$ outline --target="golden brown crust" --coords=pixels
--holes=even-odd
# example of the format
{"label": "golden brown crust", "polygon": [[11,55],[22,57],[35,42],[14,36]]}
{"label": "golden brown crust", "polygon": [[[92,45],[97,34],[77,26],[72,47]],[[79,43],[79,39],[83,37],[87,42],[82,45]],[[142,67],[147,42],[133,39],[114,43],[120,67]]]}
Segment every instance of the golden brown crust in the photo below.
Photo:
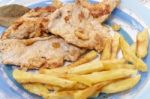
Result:
{"label": "golden brown crust", "polygon": [[90,12],[93,17],[96,18],[106,15],[110,14],[115,7],[119,4],[119,0],[113,0],[115,1],[111,0],[105,0],[102,2],[94,4],[89,3],[87,0],[77,0],[77,4],[79,4],[88,9],[89,9]]}
{"label": "golden brown crust", "polygon": [[49,33],[47,28],[48,22],[48,18],[46,17],[56,10],[56,8],[52,6],[46,6],[48,7],[40,8],[39,7],[34,9],[33,9],[17,20],[5,31],[1,37],[1,39],[14,38],[20,39],[24,39],[38,37],[45,36],[45,33]]}
{"label": "golden brown crust", "polygon": [[11,64],[27,68],[28,69],[37,69],[42,67],[45,68],[55,68],[61,66],[63,66],[64,61],[75,61],[86,51],[84,50],[79,48],[71,45],[67,43],[62,39],[55,36],[50,36],[48,37],[40,38],[39,36],[38,38],[24,39],[20,40],[16,39],[10,39],[0,40],[0,50],[2,58],[2,63],[5,64]]}

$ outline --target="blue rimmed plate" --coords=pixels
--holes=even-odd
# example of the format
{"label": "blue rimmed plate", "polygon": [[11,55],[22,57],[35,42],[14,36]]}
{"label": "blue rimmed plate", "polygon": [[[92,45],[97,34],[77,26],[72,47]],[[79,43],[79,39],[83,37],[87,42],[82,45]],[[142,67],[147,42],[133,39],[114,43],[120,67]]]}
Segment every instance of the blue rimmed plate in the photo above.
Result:
{"label": "blue rimmed plate", "polygon": [[[125,38],[128,42],[130,44],[132,44],[135,40],[136,35],[138,31],[142,31],[146,26],[143,21],[139,20],[134,13],[131,12],[125,9],[120,8],[116,8],[113,12],[111,17],[106,21],[106,24],[110,25],[114,23],[120,24],[122,27],[120,31],[120,32]],[[12,75],[13,67],[9,65],[6,66],[1,64],[0,69],[0,99],[41,99],[41,97],[31,94],[26,91],[13,79]],[[100,94],[96,99],[139,99],[143,98],[144,99],[148,99],[148,91],[150,87],[150,83],[149,85],[150,79],[150,68],[149,71],[146,73],[142,73],[141,72],[142,76],[140,83],[137,86],[132,89],[121,93],[108,95],[104,94]],[[44,0],[46,1],[42,1],[31,4],[31,5],[28,6],[32,8],[38,7],[42,7],[50,4],[52,2],[48,2],[51,0]],[[147,56],[144,60],[147,65],[150,66],[150,49],[149,47],[149,52]],[[5,28],[0,27],[0,32],[2,33],[5,29]],[[62,0],[65,2],[70,2],[73,0]]]}

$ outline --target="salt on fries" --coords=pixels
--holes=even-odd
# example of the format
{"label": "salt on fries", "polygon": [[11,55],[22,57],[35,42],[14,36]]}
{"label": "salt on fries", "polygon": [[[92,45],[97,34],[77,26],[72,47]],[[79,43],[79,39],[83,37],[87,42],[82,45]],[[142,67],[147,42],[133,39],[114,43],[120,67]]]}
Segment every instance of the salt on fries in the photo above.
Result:
{"label": "salt on fries", "polygon": [[[30,92],[41,96],[46,99],[86,99],[92,96],[95,96],[96,94],[101,92],[109,94],[112,93],[116,93],[124,91],[133,88],[140,81],[141,75],[136,73],[139,71],[145,72],[147,71],[147,67],[145,63],[143,62],[141,58],[145,57],[147,55],[148,43],[148,38],[146,31],[145,31],[138,34],[136,43],[135,43],[130,46],[120,34],[116,32],[113,38],[114,39],[108,40],[107,45],[106,44],[104,50],[102,53],[101,60],[97,58],[98,59],[94,59],[97,57],[97,52],[93,51],[90,51],[90,52],[86,54],[77,61],[67,66],[57,68],[53,69],[40,69],[38,73],[32,73],[19,70],[14,70],[13,72],[13,76],[16,80],[17,82],[21,83],[24,88]],[[123,58],[118,59],[117,57],[119,48],[123,54]]]}

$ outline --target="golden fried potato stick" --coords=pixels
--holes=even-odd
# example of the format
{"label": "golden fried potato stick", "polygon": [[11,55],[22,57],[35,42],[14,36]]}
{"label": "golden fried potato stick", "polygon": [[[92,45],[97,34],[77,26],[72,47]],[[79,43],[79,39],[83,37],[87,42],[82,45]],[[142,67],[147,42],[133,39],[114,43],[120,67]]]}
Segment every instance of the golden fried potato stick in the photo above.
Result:
{"label": "golden fried potato stick", "polygon": [[103,70],[103,66],[99,59],[96,59],[88,63],[83,64],[79,66],[71,68],[68,70],[68,73],[73,74],[86,74],[94,72]]}
{"label": "golden fried potato stick", "polygon": [[136,75],[135,77],[123,79],[113,82],[107,85],[102,88],[102,92],[110,94],[111,93],[116,93],[120,92],[133,88],[140,80],[141,76],[140,75]]}
{"label": "golden fried potato stick", "polygon": [[101,60],[101,62],[103,65],[104,66],[110,66],[115,65],[122,64],[126,63],[126,60],[124,59],[112,59],[110,60]]}
{"label": "golden fried potato stick", "polygon": [[40,70],[40,73],[49,74],[49,75],[53,75],[61,77],[65,76],[64,75],[69,73],[70,74],[88,74],[89,73],[103,70],[103,67],[99,59],[96,59],[92,61],[88,63],[87,63],[74,67],[72,67],[68,66],[56,69],[52,69],[50,70],[46,69]]}
{"label": "golden fried potato stick", "polygon": [[93,84],[105,81],[111,80],[118,79],[126,77],[128,77],[137,73],[137,70],[129,69],[118,69],[114,70],[111,70],[107,71],[97,72],[91,74],[83,75],[79,75],[82,76],[90,80]]}
{"label": "golden fried potato stick", "polygon": [[92,86],[92,82],[88,79],[84,77],[79,75],[72,74],[70,75],[71,74],[67,75],[67,79],[81,83],[88,86]]}
{"label": "golden fried potato stick", "polygon": [[131,69],[135,69],[135,65],[129,64],[127,63],[125,59],[113,59],[109,60],[103,60],[101,61],[103,65],[103,69],[106,70],[117,69],[122,68]]}
{"label": "golden fried potato stick", "polygon": [[142,60],[136,56],[134,52],[132,52],[132,50],[130,48],[129,44],[125,41],[123,37],[120,37],[120,45],[124,58],[128,61],[134,64],[138,70],[143,71],[141,72],[146,72],[147,70],[147,65],[142,61],[144,60]]}
{"label": "golden fried potato stick", "polygon": [[138,33],[137,37],[137,41],[136,45],[137,43],[137,48],[136,49],[137,55],[139,58],[143,58],[147,55],[148,51],[149,40],[149,36],[148,29],[144,29],[144,31]]}
{"label": "golden fried potato stick", "polygon": [[136,43],[133,43],[130,47],[130,48],[132,51],[133,52],[136,54]]}
{"label": "golden fried potato stick", "polygon": [[[79,87],[76,89],[72,88],[74,89],[70,88],[72,89],[61,89],[61,88],[49,85],[45,85],[38,83],[26,83],[21,85],[25,88],[23,89],[25,89],[30,92],[37,95],[41,96],[46,99],[60,99],[62,96],[62,99],[65,99],[63,98],[68,99],[73,99],[74,94],[74,90],[79,90],[87,88],[85,87],[83,88]],[[79,86],[82,84],[78,84]]]}
{"label": "golden fried potato stick", "polygon": [[104,49],[100,58],[102,59],[100,60],[109,60],[111,58],[112,46],[111,47],[112,43],[112,39],[107,39],[105,42],[105,44]]}
{"label": "golden fried potato stick", "polygon": [[120,34],[117,32],[115,32],[115,33],[112,40],[112,46],[111,44],[112,48],[111,59],[115,59],[117,56],[119,49],[119,42]]}
{"label": "golden fried potato stick", "polygon": [[96,94],[96,93],[101,91],[102,87],[103,87],[111,82],[112,81],[105,81],[107,82],[102,82],[94,85],[83,90],[77,91],[74,95],[74,99],[87,99],[92,96]]}
{"label": "golden fried potato stick", "polygon": [[114,31],[119,31],[121,29],[121,25],[117,24],[114,24],[111,26]]}
{"label": "golden fried potato stick", "polygon": [[[113,70],[115,69],[112,70],[99,72],[95,72],[90,74],[82,75],[75,75],[74,77],[75,78],[70,79],[78,82],[79,82],[86,85],[89,85],[105,81],[111,80],[118,79],[126,77],[128,77],[137,73],[137,70],[129,69],[119,69]],[[75,74],[72,74],[70,77],[70,78],[72,77],[74,76],[71,76]],[[82,81],[78,80],[80,79],[84,79]]]}
{"label": "golden fried potato stick", "polygon": [[91,61],[97,57],[97,52],[93,50],[89,52],[82,57],[80,59],[75,62],[68,65],[68,66],[72,67],[77,66],[82,64],[87,63]]}
{"label": "golden fried potato stick", "polygon": [[74,87],[70,89],[72,90],[79,90],[87,88],[89,86],[84,85],[86,84],[78,83],[78,81],[74,86]]}
{"label": "golden fried potato stick", "polygon": [[57,86],[49,85],[45,84],[47,85],[43,85],[50,91],[57,91],[55,92],[60,91],[68,91],[77,90],[81,90],[87,88],[88,86],[84,84],[80,83],[77,82],[73,87],[69,88],[70,87],[66,88],[59,87]]}
{"label": "golden fried potato stick", "polygon": [[72,63],[67,66],[65,66],[53,69],[40,69],[40,71],[39,72],[43,74],[47,74],[52,75],[61,76],[63,74],[67,73],[68,69],[72,67],[80,66],[82,64],[87,63],[91,61],[97,57],[97,52],[93,50],[94,51],[91,51],[86,54],[78,60],[76,62]]}
{"label": "golden fried potato stick", "polygon": [[72,88],[59,88],[61,89],[57,91],[68,91],[77,90],[81,90],[87,88],[88,86],[84,84],[80,83],[77,82]]}
{"label": "golden fried potato stick", "polygon": [[88,87],[82,84],[78,83],[74,86],[71,88],[63,88],[55,86],[50,85],[46,85],[39,83],[25,83],[21,85],[25,88],[23,89],[25,89],[30,92],[32,93],[43,97],[48,96],[49,93],[50,95],[50,92],[57,91],[55,92],[60,91],[66,91],[79,90],[87,88]]}
{"label": "golden fried potato stick", "polygon": [[44,83],[44,87],[45,87],[50,91],[58,91],[63,89],[65,89],[57,86],[56,86],[45,84]]}
{"label": "golden fried potato stick", "polygon": [[28,83],[26,84],[22,84],[22,85],[24,88],[25,89],[30,92],[32,93],[43,97],[48,95],[50,93],[48,89],[43,85],[39,83]]}
{"label": "golden fried potato stick", "polygon": [[124,64],[120,64],[112,65],[108,65],[104,66],[104,70],[108,70],[117,69],[125,68],[126,69],[136,69],[136,66],[132,64],[126,63]]}
{"label": "golden fried potato stick", "polygon": [[48,84],[61,87],[64,88],[73,87],[76,83],[76,82],[68,80],[61,78],[60,78],[53,76],[46,75],[42,74],[37,74],[39,73],[34,74],[26,72],[19,70],[14,70],[13,72],[13,76],[16,81],[20,83],[31,83],[29,82],[33,83],[37,83]]}
{"label": "golden fried potato stick", "polygon": [[74,95],[75,91],[63,91],[61,92],[57,92],[51,93],[48,95],[43,98],[45,99],[74,99]]}
{"label": "golden fried potato stick", "polygon": [[61,67],[52,69],[41,69],[40,68],[39,73],[44,74],[53,75],[54,76],[61,77],[65,76],[63,75],[66,74],[69,68],[67,66],[63,66],[65,67]]}

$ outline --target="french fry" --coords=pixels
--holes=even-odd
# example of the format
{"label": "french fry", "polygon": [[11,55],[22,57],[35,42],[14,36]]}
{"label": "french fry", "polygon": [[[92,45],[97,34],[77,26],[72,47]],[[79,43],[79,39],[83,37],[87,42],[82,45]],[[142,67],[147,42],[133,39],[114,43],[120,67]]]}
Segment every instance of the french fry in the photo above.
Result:
{"label": "french fry", "polygon": [[107,82],[102,82],[94,85],[83,90],[77,91],[74,95],[74,99],[87,99],[92,96],[96,94],[98,92],[100,92],[101,88],[110,83],[110,81],[105,81]]}
{"label": "french fry", "polygon": [[137,50],[136,48],[137,55],[139,58],[143,58],[147,55],[148,51],[148,47],[149,39],[148,29],[144,29],[144,31],[138,33],[137,38]]}
{"label": "french fry", "polygon": [[128,61],[134,64],[138,70],[143,71],[141,72],[146,72],[147,70],[147,66],[141,59],[136,56],[134,52],[133,53],[131,49],[130,51],[130,47],[129,44],[125,41],[123,37],[120,37],[120,45],[124,58]]}
{"label": "french fry", "polygon": [[68,73],[71,74],[85,74],[90,73],[95,71],[99,71],[103,69],[103,67],[100,61],[101,60],[96,59],[92,61],[91,62],[80,65],[76,67],[72,67],[68,66],[56,69],[50,69],[52,70],[46,69],[44,69],[40,70],[40,73],[45,74],[53,75],[57,76],[62,77],[66,74]]}
{"label": "french fry", "polygon": [[81,83],[88,86],[92,86],[92,82],[88,79],[79,75],[67,75],[67,79]]}
{"label": "french fry", "polygon": [[55,86],[49,85],[44,85],[48,90],[53,91],[68,91],[77,90],[81,90],[87,88],[88,86],[84,84],[80,83],[77,82],[73,87],[69,88],[70,87],[66,88],[63,88]]}
{"label": "french fry", "polygon": [[70,67],[72,67],[80,65],[91,61],[97,57],[97,52],[93,50],[94,51],[91,51],[86,54],[78,60],[75,62],[68,65]]}
{"label": "french fry", "polygon": [[105,45],[104,49],[100,58],[102,59],[100,60],[107,60],[111,58],[111,54],[112,46],[111,45],[112,39],[107,39],[105,43]]}
{"label": "french fry", "polygon": [[74,99],[74,95],[75,91],[63,91],[61,92],[57,92],[51,93],[48,95],[43,98],[45,99]]}
{"label": "french fry", "polygon": [[101,62],[103,65],[104,66],[110,66],[115,65],[122,64],[126,63],[126,60],[124,59],[112,59],[110,60],[101,60]]}
{"label": "french fry", "polygon": [[104,70],[119,69],[121,68],[132,69],[136,69],[136,67],[132,64],[124,63],[126,64],[120,64],[112,65],[108,65],[104,66]]}
{"label": "french fry", "polygon": [[67,67],[67,66],[63,68],[62,66],[62,68],[54,69],[48,70],[50,69],[42,69],[41,68],[40,73],[45,74],[54,75],[59,77],[63,77],[64,75],[68,73],[73,74],[85,74],[90,73],[95,71],[99,71],[103,69],[103,67],[100,61],[100,60],[97,59],[92,61],[91,62],[80,65],[76,67],[72,67],[71,69],[71,67]]}
{"label": "french fry", "polygon": [[111,59],[115,59],[117,56],[119,48],[119,42],[120,34],[117,32],[115,32],[115,33],[112,40],[112,48]]}
{"label": "french fry", "polygon": [[84,84],[80,83],[77,82],[72,88],[65,88],[60,90],[79,90],[87,88],[88,86]]}
{"label": "french fry", "polygon": [[90,80],[93,84],[98,83],[104,81],[112,80],[121,78],[128,77],[137,73],[137,70],[129,69],[117,69],[115,70],[111,70],[107,71],[97,72],[90,74],[84,75],[80,75]]}
{"label": "french fry", "polygon": [[113,59],[109,60],[103,60],[101,61],[103,65],[104,70],[118,69],[121,68],[131,69],[135,69],[135,66],[131,64],[126,63],[126,60],[124,59]]}
{"label": "french fry", "polygon": [[121,28],[121,26],[117,24],[114,24],[111,26],[114,31],[119,31]]}
{"label": "french fry", "polygon": [[136,43],[133,43],[130,47],[131,51],[136,54]]}
{"label": "french fry", "polygon": [[22,85],[24,88],[25,89],[30,92],[37,95],[42,96],[47,96],[49,94],[49,90],[43,85],[38,83],[30,83],[32,84],[26,83],[28,84],[22,84]]}
{"label": "french fry", "polygon": [[129,78],[124,79],[113,82],[110,84],[109,84],[102,88],[102,92],[110,94],[111,93],[115,93],[127,90],[133,88],[139,81],[141,77],[140,75],[136,75],[135,77]]}
{"label": "french fry", "polygon": [[104,68],[103,67],[99,59],[95,59],[97,60],[94,60],[88,63],[80,65],[81,66],[74,67],[69,69],[68,72],[68,73],[73,74],[87,74],[93,72],[100,71]]}
{"label": "french fry", "polygon": [[34,74],[26,72],[19,70],[14,70],[13,72],[13,76],[17,82],[22,83],[31,83],[29,82],[34,83],[35,82],[36,83],[51,84],[49,85],[59,86],[63,88],[73,87],[74,86],[76,82],[68,80],[61,78],[60,78],[53,76],[52,76],[41,74],[36,73],[38,74]]}
{"label": "french fry", "polygon": [[84,85],[86,84],[79,83],[77,82],[73,88],[70,89],[75,90],[79,90],[87,88],[89,86]]}
{"label": "french fry", "polygon": [[44,74],[53,75],[54,76],[61,77],[65,76],[63,75],[66,74],[69,69],[69,67],[65,66],[61,67],[52,69],[41,69],[40,68],[39,73]]}
{"label": "french fry", "polygon": [[69,66],[64,66],[59,68],[51,69],[40,69],[39,72],[43,74],[46,74],[58,76],[62,76],[62,74],[66,74],[69,69],[76,66],[80,66],[80,65],[91,61],[95,58],[97,57],[97,52],[93,50],[94,51],[90,51],[90,52],[86,54],[78,60],[77,61],[73,63],[68,65]]}
{"label": "french fry", "polygon": [[63,89],[65,89],[57,86],[49,85],[45,84],[44,87],[45,87],[50,91],[59,91]]}

